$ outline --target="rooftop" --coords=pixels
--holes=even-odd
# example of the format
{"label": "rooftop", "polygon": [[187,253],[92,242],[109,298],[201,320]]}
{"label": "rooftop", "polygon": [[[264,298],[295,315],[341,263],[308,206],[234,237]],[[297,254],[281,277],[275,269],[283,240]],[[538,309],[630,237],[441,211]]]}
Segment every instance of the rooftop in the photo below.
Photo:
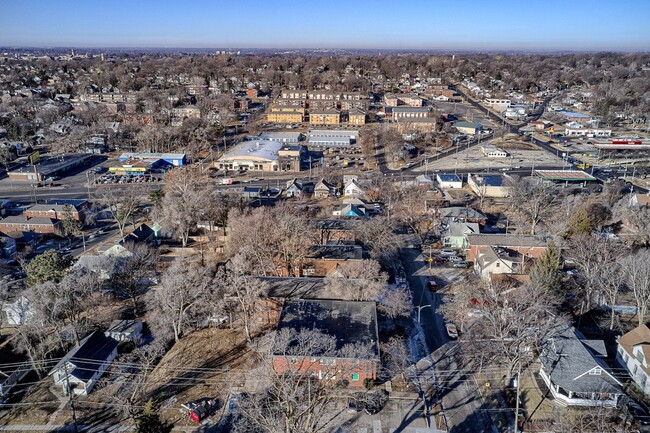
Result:
{"label": "rooftop", "polygon": [[58,369],[64,362],[69,362],[75,367],[70,373],[72,376],[85,381],[91,379],[96,373],[100,366],[109,356],[118,345],[118,342],[114,339],[106,336],[98,330],[91,334],[82,340],[80,346],[70,351],[57,365],[53,371]]}
{"label": "rooftop", "polygon": [[55,220],[48,218],[41,218],[37,217],[33,218],[27,218],[23,216],[8,216],[1,219],[0,223],[9,224],[18,224],[41,225],[45,225],[50,226],[55,224]]}
{"label": "rooftop", "polygon": [[454,123],[454,126],[458,128],[458,127],[469,128],[479,129],[483,126],[479,123],[470,122],[464,121],[458,121]]}
{"label": "rooftop", "polygon": [[[278,331],[285,329],[291,329],[297,331],[304,329],[313,329],[321,331],[336,338],[336,351],[341,350],[345,345],[364,344],[372,348],[371,359],[379,359],[378,332],[377,324],[376,307],[374,302],[361,302],[330,300],[287,300],[284,304],[278,326]],[[275,341],[272,354],[279,354]],[[321,354],[313,353],[314,357]]]}
{"label": "rooftop", "polygon": [[313,259],[323,259],[346,260],[361,260],[363,257],[363,251],[362,247],[358,245],[336,244],[327,244],[323,245],[313,245],[311,248],[311,253],[309,257]]}
{"label": "rooftop", "polygon": [[472,176],[477,185],[490,186],[495,187],[499,187],[504,186],[505,182],[504,175],[498,174],[492,175],[478,174],[473,176]]}
{"label": "rooftop", "polygon": [[253,141],[244,141],[237,144],[220,158],[222,160],[232,159],[245,157],[252,158],[256,158],[270,160],[276,160],[278,157],[278,152],[283,146],[283,144],[279,142],[267,140],[255,140]]}
{"label": "rooftop", "polygon": [[490,245],[508,247],[547,247],[547,240],[542,236],[506,234],[474,234],[472,235],[468,235],[469,244],[473,246],[492,246]]}
{"label": "rooftop", "polygon": [[443,182],[459,182],[462,180],[461,179],[458,175],[450,173],[439,173],[436,175],[439,180]]}
{"label": "rooftop", "polygon": [[545,180],[562,181],[594,181],[597,179],[583,171],[579,170],[535,170],[535,175],[540,177]]}

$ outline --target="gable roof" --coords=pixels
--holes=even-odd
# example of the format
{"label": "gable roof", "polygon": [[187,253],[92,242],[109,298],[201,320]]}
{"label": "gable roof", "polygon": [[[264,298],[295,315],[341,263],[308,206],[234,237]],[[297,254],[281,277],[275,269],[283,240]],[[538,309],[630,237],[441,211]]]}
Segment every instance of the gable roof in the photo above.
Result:
{"label": "gable roof", "polygon": [[469,207],[459,207],[448,207],[439,209],[440,216],[443,218],[473,219],[479,219],[483,220],[487,219],[486,216],[479,211]]}
{"label": "gable roof", "polygon": [[68,373],[72,376],[84,382],[92,378],[99,368],[109,357],[113,351],[117,348],[118,344],[117,340],[106,336],[99,331],[95,331],[81,341],[80,346],[73,349],[62,359],[50,373],[51,374],[60,368],[63,364],[68,362],[75,367]]}
{"label": "gable roof", "polygon": [[[622,393],[619,381],[613,377],[610,369],[601,356],[595,356],[589,345],[585,343],[584,338],[578,331],[574,331],[567,325],[560,327],[555,335],[544,342],[540,354],[540,361],[554,384],[559,385],[567,391],[589,393],[599,393],[604,392],[618,394]],[[600,368],[600,374],[589,374],[594,372]]]}
{"label": "gable roof", "polygon": [[[650,330],[645,323],[622,335],[618,340],[618,344],[631,356],[633,356],[634,347],[640,346],[641,349],[646,360],[650,360]],[[650,374],[650,366],[645,367],[641,363],[640,367],[644,370],[646,374]]]}
{"label": "gable roof", "polygon": [[490,245],[509,247],[546,247],[547,245],[546,239],[542,236],[506,234],[476,234],[472,235],[468,235],[468,241],[471,246],[492,246]]}

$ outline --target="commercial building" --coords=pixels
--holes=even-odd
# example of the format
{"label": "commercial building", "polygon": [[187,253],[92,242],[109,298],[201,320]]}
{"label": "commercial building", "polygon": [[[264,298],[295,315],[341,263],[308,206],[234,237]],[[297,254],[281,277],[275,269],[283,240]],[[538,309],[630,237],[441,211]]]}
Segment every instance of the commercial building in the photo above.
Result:
{"label": "commercial building", "polygon": [[570,183],[582,183],[596,181],[596,178],[581,170],[534,170],[534,175],[546,181]]}
{"label": "commercial building", "polygon": [[35,165],[23,165],[8,172],[9,178],[13,180],[37,182],[46,181],[55,177],[59,177],[65,175],[65,173],[74,168],[85,165],[93,156],[89,154],[65,154],[61,155],[45,157],[40,157]]}
{"label": "commercial building", "polygon": [[507,180],[512,178],[504,174],[495,175],[473,174],[468,174],[468,184],[473,191],[480,197],[503,198],[508,196],[510,189],[509,185],[507,184]]}
{"label": "commercial building", "polygon": [[184,166],[187,162],[186,155],[182,153],[122,153],[119,158],[119,162],[124,162],[128,160],[138,160],[152,162],[156,161],[161,160],[168,164],[175,166]]}
{"label": "commercial building", "polygon": [[451,173],[438,173],[436,176],[436,180],[439,186],[444,189],[458,189],[463,187],[463,182],[461,177],[455,174]]}
{"label": "commercial building", "polygon": [[279,142],[284,143],[297,143],[302,140],[303,136],[301,132],[285,131],[279,132],[262,132],[259,136],[259,140],[266,140]]}
{"label": "commercial building", "polygon": [[509,154],[505,151],[495,146],[491,145],[483,145],[482,147],[481,145],[481,150],[484,155],[491,158],[505,158],[509,156]]}
{"label": "commercial building", "polygon": [[454,122],[454,127],[462,134],[474,135],[480,132],[482,128],[482,125],[478,123],[462,121]]}
{"label": "commercial building", "polygon": [[220,158],[217,162],[218,169],[239,170],[262,171],[270,172],[279,170],[279,153],[284,145],[280,142],[267,140],[256,140],[252,141],[244,141],[237,144]]}
{"label": "commercial building", "polygon": [[353,144],[356,144],[359,138],[359,132],[356,130],[309,130],[307,136],[309,145],[316,146],[349,146]]}

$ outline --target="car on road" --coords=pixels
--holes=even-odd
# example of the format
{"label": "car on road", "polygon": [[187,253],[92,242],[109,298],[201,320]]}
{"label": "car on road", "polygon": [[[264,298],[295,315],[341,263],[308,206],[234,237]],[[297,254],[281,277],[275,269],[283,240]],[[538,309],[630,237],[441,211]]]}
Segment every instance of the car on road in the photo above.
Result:
{"label": "car on road", "polygon": [[445,325],[445,328],[448,336],[453,339],[457,339],[459,334],[456,325],[451,322],[447,322]]}
{"label": "car on road", "polygon": [[463,257],[458,256],[456,255],[452,256],[449,256],[447,260],[451,262],[458,263],[462,262],[464,261]]}
{"label": "car on road", "polygon": [[435,292],[439,291],[438,290],[438,285],[436,281],[432,278],[428,280],[427,285],[430,291]]}
{"label": "car on road", "polygon": [[102,166],[98,166],[94,168],[94,172],[98,174],[100,174],[105,173],[108,169],[106,167]]}
{"label": "car on road", "polygon": [[438,253],[442,256],[456,256],[456,251],[455,251],[452,249],[443,249]]}
{"label": "car on road", "polygon": [[454,268],[468,268],[470,267],[470,263],[466,261],[458,261],[460,262],[455,262],[453,265]]}

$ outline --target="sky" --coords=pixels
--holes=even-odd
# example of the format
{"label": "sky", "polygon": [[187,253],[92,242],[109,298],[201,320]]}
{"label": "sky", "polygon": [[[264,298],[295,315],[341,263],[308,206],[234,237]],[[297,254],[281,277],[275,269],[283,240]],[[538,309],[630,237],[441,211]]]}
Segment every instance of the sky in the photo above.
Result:
{"label": "sky", "polygon": [[39,47],[198,48],[355,48],[388,49],[566,51],[650,51],[650,0],[393,0],[330,0],[326,1],[252,0],[235,1],[223,0],[0,0],[0,46]]}

